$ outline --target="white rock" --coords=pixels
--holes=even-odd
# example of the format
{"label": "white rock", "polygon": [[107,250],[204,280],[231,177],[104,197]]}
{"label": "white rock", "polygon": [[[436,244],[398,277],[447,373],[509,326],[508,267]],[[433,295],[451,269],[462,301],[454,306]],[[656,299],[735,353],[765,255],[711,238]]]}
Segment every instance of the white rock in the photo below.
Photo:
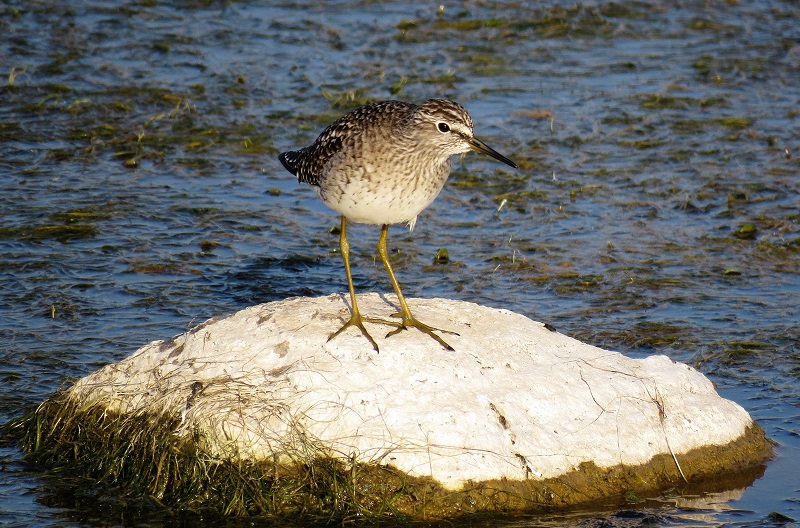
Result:
{"label": "white rock", "polygon": [[[182,418],[176,436],[200,432],[206,448],[218,456],[260,459],[324,452],[349,460],[390,464],[414,476],[430,476],[452,490],[469,481],[542,479],[561,475],[590,460],[601,468],[644,464],[659,454],[679,456],[697,447],[727,444],[741,437],[754,422],[740,406],[717,395],[710,381],[697,371],[661,355],[636,360],[577,341],[516,313],[446,299],[410,299],[408,304],[421,321],[459,334],[443,335],[456,351],[449,353],[429,337],[413,329],[384,340],[388,326],[366,323],[381,348],[379,355],[354,327],[328,343],[327,338],[349,315],[343,295],[318,298],[298,298],[251,307],[224,318],[213,319],[168,342],[154,342],[119,363],[108,366],[74,384],[70,395],[123,412],[165,412]],[[397,309],[394,297],[360,294],[358,303],[364,315],[386,318]]]}

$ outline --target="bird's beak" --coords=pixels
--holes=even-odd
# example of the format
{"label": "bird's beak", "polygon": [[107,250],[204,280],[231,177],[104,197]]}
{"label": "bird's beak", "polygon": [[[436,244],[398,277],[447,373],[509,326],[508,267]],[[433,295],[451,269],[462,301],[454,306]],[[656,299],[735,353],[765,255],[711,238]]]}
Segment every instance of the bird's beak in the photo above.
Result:
{"label": "bird's beak", "polygon": [[495,159],[516,169],[517,165],[508,158],[502,155],[475,137],[468,139],[469,146],[474,151],[488,155]]}

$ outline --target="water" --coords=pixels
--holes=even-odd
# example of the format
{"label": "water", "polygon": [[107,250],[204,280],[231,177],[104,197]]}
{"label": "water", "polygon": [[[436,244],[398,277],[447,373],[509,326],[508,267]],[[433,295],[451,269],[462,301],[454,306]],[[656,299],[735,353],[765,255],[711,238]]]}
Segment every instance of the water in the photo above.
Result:
{"label": "water", "polygon": [[[338,219],[278,164],[276,152],[308,144],[330,120],[363,101],[390,98],[418,101],[437,95],[457,99],[471,111],[479,137],[520,164],[518,172],[472,154],[455,165],[452,179],[437,201],[422,214],[413,233],[396,226],[389,234],[397,272],[408,296],[444,296],[515,310],[588,342],[634,355],[663,354],[696,365],[717,383],[722,394],[744,405],[779,445],[763,476],[733,493],[672,490],[646,501],[603,505],[567,514],[466,520],[473,526],[792,526],[800,516],[800,380],[800,6],[791,1],[556,4],[468,3],[411,7],[401,2],[237,2],[140,0],[135,2],[34,0],[2,4],[0,18],[0,220],[0,423],[28,411],[59,388],[154,339],[170,337],[210,317],[293,295],[321,295],[345,290],[334,227]],[[252,524],[258,520],[229,521],[170,514],[151,505],[122,502],[64,476],[41,474],[24,465],[20,451],[4,447],[0,456],[0,526],[163,526]],[[353,227],[355,285],[360,291],[389,289],[374,252],[377,228]],[[449,249],[450,264],[432,264],[438,247]]]}

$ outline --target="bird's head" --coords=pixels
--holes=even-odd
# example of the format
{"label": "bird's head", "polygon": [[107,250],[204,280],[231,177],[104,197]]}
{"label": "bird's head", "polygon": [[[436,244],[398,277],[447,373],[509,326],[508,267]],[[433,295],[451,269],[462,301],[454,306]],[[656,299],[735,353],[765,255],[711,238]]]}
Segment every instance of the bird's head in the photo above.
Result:
{"label": "bird's head", "polygon": [[516,164],[487,145],[474,136],[473,123],[469,114],[462,106],[455,102],[445,99],[430,99],[421,105],[417,110],[413,118],[417,132],[425,142],[433,146],[447,156],[474,151],[486,154],[516,169]]}

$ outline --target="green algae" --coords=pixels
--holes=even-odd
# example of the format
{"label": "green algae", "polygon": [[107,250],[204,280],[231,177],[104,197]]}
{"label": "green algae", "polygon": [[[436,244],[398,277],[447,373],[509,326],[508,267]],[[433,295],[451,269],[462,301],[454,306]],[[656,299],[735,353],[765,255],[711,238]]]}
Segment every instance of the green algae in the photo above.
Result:
{"label": "green algae", "polygon": [[741,239],[750,240],[755,239],[758,232],[757,227],[752,223],[746,223],[742,225],[733,233],[735,237]]}
{"label": "green algae", "polygon": [[703,108],[723,106],[728,106],[727,98],[723,97],[711,97],[703,99],[685,96],[670,96],[657,93],[655,94],[646,94],[639,96],[640,104],[643,108],[650,110],[673,109],[679,109],[683,110],[691,108]]}
{"label": "green algae", "polygon": [[635,115],[623,115],[621,116],[607,116],[602,118],[601,121],[602,123],[612,125],[631,125],[640,123],[645,119],[641,116]]}
{"label": "green algae", "polygon": [[773,343],[750,341],[738,341],[734,340],[726,343],[726,347],[725,354],[730,357],[740,356],[744,355],[757,354],[765,352],[774,352],[778,347]]}
{"label": "green algae", "polygon": [[706,18],[694,18],[685,25],[687,29],[698,31],[705,31],[717,33],[737,33],[743,30],[739,27],[723,23]]}
{"label": "green algae", "polygon": [[670,124],[671,129],[677,133],[682,134],[699,134],[705,132],[710,128],[717,128],[721,127],[733,130],[739,130],[749,128],[753,123],[752,119],[740,117],[725,117],[723,118],[693,119],[679,119],[673,120]]}
{"label": "green algae", "polygon": [[713,78],[721,80],[721,75],[731,75],[742,72],[749,75],[764,75],[770,71],[770,59],[767,57],[715,57],[709,54],[703,54],[693,61],[692,66],[700,78]]}
{"label": "green algae", "polygon": [[364,88],[341,91],[322,90],[322,95],[329,103],[332,108],[339,110],[350,110],[376,101],[376,99],[368,94],[368,90]]}
{"label": "green algae", "polygon": [[[585,198],[595,196],[601,193],[608,192],[608,187],[604,185],[594,184],[583,185],[569,190],[569,199],[573,201],[580,198]],[[542,198],[547,197],[543,193]]]}
{"label": "green algae", "polygon": [[112,214],[106,211],[83,209],[69,211],[55,212],[48,214],[49,222],[36,225],[28,225],[12,227],[0,227],[0,239],[15,239],[37,241],[52,239],[64,243],[76,240],[96,237],[100,231],[94,223],[112,218]]}
{"label": "green algae", "polygon": [[492,40],[499,39],[513,40],[521,35],[532,34],[541,39],[563,39],[567,38],[586,39],[602,37],[607,39],[618,33],[620,28],[620,20],[644,19],[649,15],[649,9],[646,5],[638,3],[619,3],[613,2],[609,4],[537,7],[516,14],[512,17],[487,17],[483,18],[471,17],[464,11],[458,11],[453,15],[449,15],[450,10],[444,9],[444,15],[435,18],[405,19],[396,25],[399,32],[398,38],[401,42],[418,43],[445,39],[450,35],[460,33],[472,34],[492,33]]}
{"label": "green algae", "polygon": [[438,19],[433,22],[433,29],[451,29],[459,31],[473,31],[482,28],[490,28],[503,26],[507,26],[508,22],[504,20],[495,18],[490,18],[486,19],[470,19],[448,20]]}
{"label": "green algae", "polygon": [[516,191],[506,192],[498,195],[493,198],[494,201],[499,204],[504,202],[514,206],[522,205],[534,201],[541,201],[547,198],[547,193],[537,190],[525,190],[523,191]]}
{"label": "green algae", "polygon": [[91,225],[79,224],[53,224],[49,225],[28,226],[11,228],[5,227],[0,229],[0,239],[44,240],[51,239],[64,243],[77,239],[93,238],[98,234],[99,230],[95,227]]}
{"label": "green algae", "polygon": [[111,218],[111,214],[106,212],[87,210],[74,210],[72,211],[59,212],[51,213],[49,216],[52,220],[66,223],[79,222],[88,222],[107,219]]}
{"label": "green algae", "polygon": [[[116,86],[98,90],[81,90],[68,86],[52,83],[28,86],[3,87],[7,91],[11,91],[10,103],[18,115],[70,115],[69,120],[60,131],[64,139],[83,143],[87,148],[53,149],[51,156],[88,160],[107,154],[123,161],[126,166],[136,169],[143,160],[163,161],[168,156],[178,156],[182,165],[204,170],[211,163],[207,158],[187,157],[180,159],[180,151],[186,150],[218,151],[253,156],[277,153],[270,134],[262,127],[259,131],[252,122],[244,126],[234,122],[221,122],[215,118],[227,106],[241,105],[240,96],[250,89],[242,76],[233,79],[232,85],[222,85],[212,96],[206,94],[207,86],[193,84],[186,92],[148,85]],[[197,103],[217,106],[203,114],[196,112]],[[10,139],[15,127],[6,124]],[[236,86],[235,93],[224,90]],[[219,99],[221,93],[225,98]]]}
{"label": "green algae", "polygon": [[641,140],[620,140],[619,142],[620,146],[625,147],[630,147],[638,149],[650,149],[662,146],[666,141],[655,139],[643,139]]}
{"label": "green algae", "polygon": [[742,129],[750,127],[752,124],[752,120],[745,118],[728,117],[724,118],[718,118],[713,120],[713,121],[722,125],[723,126],[734,129]]}
{"label": "green algae", "polygon": [[596,289],[604,285],[605,279],[603,275],[595,274],[582,274],[571,272],[563,272],[559,274],[558,279],[554,287],[557,294],[573,294]]}

